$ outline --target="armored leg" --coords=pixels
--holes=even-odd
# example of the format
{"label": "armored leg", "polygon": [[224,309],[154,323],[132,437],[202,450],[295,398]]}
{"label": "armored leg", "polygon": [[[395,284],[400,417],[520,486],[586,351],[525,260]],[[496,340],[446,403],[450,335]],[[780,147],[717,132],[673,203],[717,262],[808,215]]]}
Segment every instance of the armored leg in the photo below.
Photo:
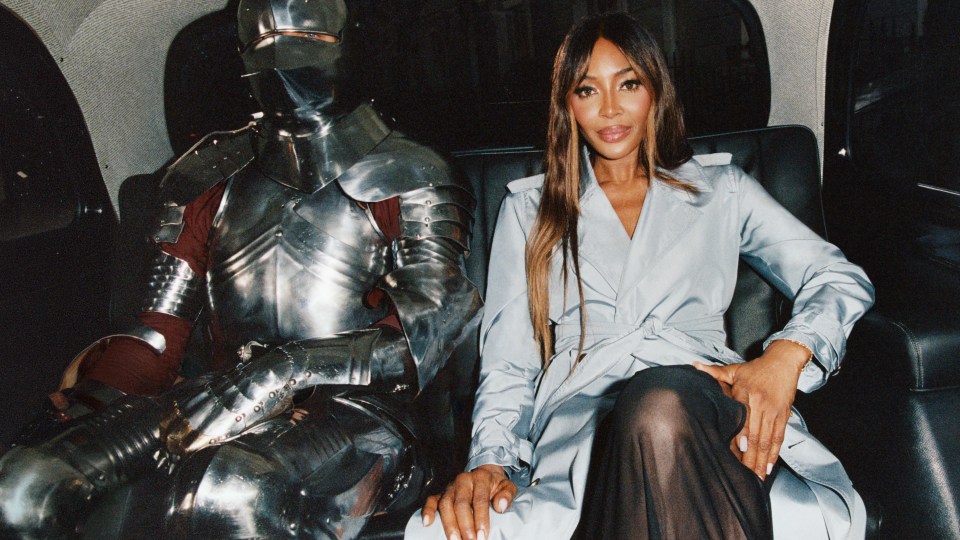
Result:
{"label": "armored leg", "polygon": [[281,416],[254,428],[245,436],[224,445],[205,449],[188,458],[178,470],[170,497],[166,535],[177,538],[355,538],[371,516],[387,507],[406,486],[413,470],[411,440],[399,424],[368,405],[339,398],[311,403],[305,417],[295,422]]}
{"label": "armored leg", "polygon": [[74,536],[96,499],[114,487],[143,472],[158,467],[160,405],[153,399],[126,395],[97,413],[79,420],[76,425],[45,443],[32,447],[16,447],[0,458],[0,536],[9,537],[48,539]]}

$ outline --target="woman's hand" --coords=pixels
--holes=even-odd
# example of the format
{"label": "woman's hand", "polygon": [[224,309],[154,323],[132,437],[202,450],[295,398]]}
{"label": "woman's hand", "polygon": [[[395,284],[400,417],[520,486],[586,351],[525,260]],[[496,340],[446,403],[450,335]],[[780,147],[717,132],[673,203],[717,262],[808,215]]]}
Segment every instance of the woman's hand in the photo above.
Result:
{"label": "woman's hand", "polygon": [[460,473],[441,495],[434,495],[427,498],[422,511],[424,527],[434,523],[438,509],[446,537],[451,540],[484,540],[489,537],[490,526],[489,511],[492,504],[499,513],[506,511],[517,493],[516,485],[508,479],[502,467],[495,465],[482,465],[469,472]]}
{"label": "woman's hand", "polygon": [[806,347],[790,341],[777,340],[770,344],[761,356],[749,362],[724,366],[695,364],[696,368],[711,375],[722,385],[728,385],[731,397],[747,407],[747,416],[744,427],[734,440],[741,454],[740,461],[763,479],[769,474],[779,454],[800,374],[812,354]]}

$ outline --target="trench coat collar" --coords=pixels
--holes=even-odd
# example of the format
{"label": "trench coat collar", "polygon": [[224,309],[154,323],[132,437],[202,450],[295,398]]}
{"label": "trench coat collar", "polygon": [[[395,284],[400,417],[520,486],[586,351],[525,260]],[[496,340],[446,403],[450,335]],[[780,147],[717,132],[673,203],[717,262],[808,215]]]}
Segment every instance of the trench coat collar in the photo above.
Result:
{"label": "trench coat collar", "polygon": [[[631,307],[633,292],[638,291],[653,268],[661,263],[669,251],[681,243],[684,236],[703,215],[699,207],[711,189],[704,176],[702,168],[695,161],[691,160],[676,169],[667,172],[673,177],[684,180],[694,185],[698,191],[695,195],[672,187],[659,180],[652,181],[628,254],[616,301],[616,316],[638,317]],[[657,174],[662,175],[664,171],[658,169]]]}
{"label": "trench coat collar", "polygon": [[[590,225],[582,229],[580,252],[581,259],[591,264],[617,294],[617,312],[621,312],[620,303],[629,300],[631,290],[639,286],[645,277],[681,239],[703,213],[699,208],[703,200],[712,190],[700,165],[692,159],[673,170],[658,169],[658,176],[666,172],[693,185],[698,192],[693,194],[673,188],[658,180],[652,182],[645,198],[639,220],[632,239],[627,235],[620,221],[598,183],[586,149],[584,148],[582,166],[583,176],[581,180],[581,223]],[[615,255],[627,253],[623,260]]]}
{"label": "trench coat collar", "polygon": [[584,149],[581,164],[580,229],[580,238],[579,255],[582,263],[590,264],[606,282],[610,289],[616,291],[620,283],[625,260],[624,255],[628,250],[631,241],[611,205],[597,182],[588,152]]}

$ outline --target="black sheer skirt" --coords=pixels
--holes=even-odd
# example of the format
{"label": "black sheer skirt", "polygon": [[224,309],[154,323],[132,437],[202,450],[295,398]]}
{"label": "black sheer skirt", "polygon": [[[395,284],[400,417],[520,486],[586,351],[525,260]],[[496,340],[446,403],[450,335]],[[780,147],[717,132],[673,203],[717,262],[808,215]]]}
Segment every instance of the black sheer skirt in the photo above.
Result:
{"label": "black sheer skirt", "polygon": [[639,372],[627,383],[614,408],[598,429],[580,524],[576,537],[582,539],[772,539],[772,526],[767,489],[755,474],[739,462],[730,449],[730,442],[741,428],[746,416],[745,406],[726,396],[712,377],[689,366],[653,367]]}

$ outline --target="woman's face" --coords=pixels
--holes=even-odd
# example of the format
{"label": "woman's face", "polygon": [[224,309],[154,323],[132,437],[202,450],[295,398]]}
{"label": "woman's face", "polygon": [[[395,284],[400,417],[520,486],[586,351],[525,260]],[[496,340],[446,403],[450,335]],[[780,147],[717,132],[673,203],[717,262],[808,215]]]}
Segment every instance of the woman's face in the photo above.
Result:
{"label": "woman's face", "polygon": [[601,37],[594,45],[585,76],[567,97],[568,103],[578,124],[581,133],[600,158],[613,161],[628,160],[638,164],[639,146],[646,132],[646,120],[651,108],[652,100],[651,94],[643,84],[640,76],[617,46]]}

